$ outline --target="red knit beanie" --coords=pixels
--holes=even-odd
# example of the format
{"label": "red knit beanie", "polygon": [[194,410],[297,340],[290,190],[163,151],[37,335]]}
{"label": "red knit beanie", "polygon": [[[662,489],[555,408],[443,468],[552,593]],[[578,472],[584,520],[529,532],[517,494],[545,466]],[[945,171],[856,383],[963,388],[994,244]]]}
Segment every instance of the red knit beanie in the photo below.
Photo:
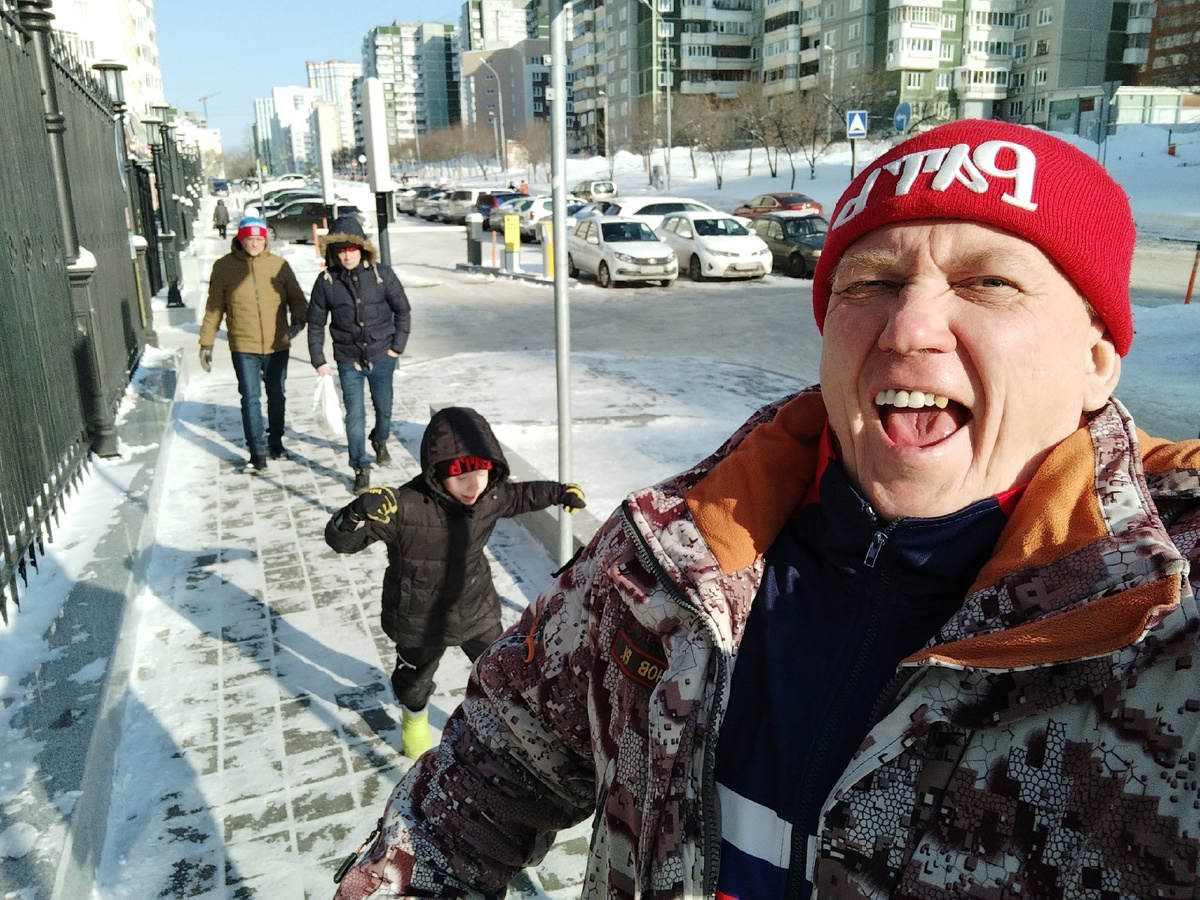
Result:
{"label": "red knit beanie", "polygon": [[848,247],[864,234],[880,226],[907,220],[938,219],[961,220],[995,226],[1030,241],[1056,262],[1104,321],[1119,354],[1126,355],[1134,333],[1128,288],[1135,231],[1126,193],[1095,160],[1057,136],[1033,128],[992,120],[966,119],[939,126],[902,142],[866,167],[852,182],[837,203],[814,274],[813,301],[817,328],[823,329],[834,269]]}
{"label": "red knit beanie", "polygon": [[477,470],[489,470],[493,467],[492,461],[484,457],[475,454],[456,458],[444,464],[444,474],[440,475],[443,478],[455,476]]}

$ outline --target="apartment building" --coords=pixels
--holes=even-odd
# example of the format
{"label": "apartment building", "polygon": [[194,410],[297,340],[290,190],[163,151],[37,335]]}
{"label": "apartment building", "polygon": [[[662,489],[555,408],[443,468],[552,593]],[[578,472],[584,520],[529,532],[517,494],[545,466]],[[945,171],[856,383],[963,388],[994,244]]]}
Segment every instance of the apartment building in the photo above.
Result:
{"label": "apartment building", "polygon": [[[1158,0],[1158,2],[1129,2],[1128,42],[1125,61],[1137,66],[1131,82],[1137,86],[1192,87],[1200,86],[1200,0]],[[1130,49],[1141,51],[1131,55]]]}
{"label": "apartment building", "polygon": [[471,51],[462,53],[463,121],[470,123],[487,123],[494,119],[502,122],[506,136],[513,138],[524,126],[549,120],[549,103],[546,96],[549,85],[549,40],[526,39],[509,47],[487,51]]}
{"label": "apartment building", "polygon": [[[331,60],[323,62],[306,61],[307,82],[309,87],[317,90],[321,101],[333,106],[337,126],[336,131],[338,138],[331,150],[355,146],[353,87],[354,81],[362,76],[361,63],[338,60]],[[322,113],[326,118],[330,113]]]}
{"label": "apartment building", "polygon": [[[362,76],[379,78],[383,86],[388,145],[413,140],[420,135],[458,122],[461,116],[458,29],[446,23],[396,23],[376,26],[363,39]],[[361,142],[361,110],[356,106],[355,127],[357,139]]]}

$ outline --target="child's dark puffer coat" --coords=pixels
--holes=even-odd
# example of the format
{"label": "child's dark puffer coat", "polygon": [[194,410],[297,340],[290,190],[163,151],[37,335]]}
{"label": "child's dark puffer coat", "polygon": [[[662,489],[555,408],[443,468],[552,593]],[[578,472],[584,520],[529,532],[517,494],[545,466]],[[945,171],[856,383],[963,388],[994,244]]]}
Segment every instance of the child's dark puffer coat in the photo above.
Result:
{"label": "child's dark puffer coat", "polygon": [[[471,408],[453,407],[436,412],[425,431],[421,448],[422,474],[394,491],[394,509],[354,530],[344,531],[336,524],[365,500],[358,498],[331,519],[326,528],[326,542],[339,553],[354,553],[377,540],[386,541],[389,559],[382,590],[382,629],[400,647],[456,646],[493,628],[500,620],[499,603],[484,550],[497,519],[546,508],[559,502],[563,486],[552,481],[510,483],[508,463],[488,423]],[[492,460],[488,489],[469,507],[451,497],[435,474],[437,464],[472,454]]]}

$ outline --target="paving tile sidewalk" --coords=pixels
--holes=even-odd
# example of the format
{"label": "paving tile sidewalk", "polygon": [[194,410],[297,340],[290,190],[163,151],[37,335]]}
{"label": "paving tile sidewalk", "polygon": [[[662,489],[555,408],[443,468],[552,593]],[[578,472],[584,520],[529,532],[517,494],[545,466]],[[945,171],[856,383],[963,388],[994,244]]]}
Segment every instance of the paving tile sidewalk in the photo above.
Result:
{"label": "paving tile sidewalk", "polygon": [[[231,369],[193,377],[176,398],[174,430],[159,461],[158,477],[166,479],[145,589],[134,601],[139,618],[131,678],[123,717],[106,843],[96,880],[96,897],[321,898],[333,895],[332,872],[369,831],[394,783],[411,763],[398,753],[398,712],[387,681],[395,651],[378,626],[380,585],[386,557],[380,546],[346,558],[329,551],[321,536],[329,514],[351,499],[344,447],[319,437],[309,409],[315,379],[307,365],[294,365],[289,377],[288,458],[265,477],[245,474],[236,384]],[[548,580],[552,561],[517,523],[502,520],[491,543],[493,571],[508,624]],[[577,897],[587,825],[565,835],[543,865],[513,884],[518,895]],[[461,695],[469,667],[464,655],[454,650],[442,662],[430,722],[440,728]],[[414,448],[429,414],[423,399],[397,392],[395,417],[402,442]],[[411,454],[397,446],[392,467],[374,470],[375,480],[401,484],[419,470]]]}

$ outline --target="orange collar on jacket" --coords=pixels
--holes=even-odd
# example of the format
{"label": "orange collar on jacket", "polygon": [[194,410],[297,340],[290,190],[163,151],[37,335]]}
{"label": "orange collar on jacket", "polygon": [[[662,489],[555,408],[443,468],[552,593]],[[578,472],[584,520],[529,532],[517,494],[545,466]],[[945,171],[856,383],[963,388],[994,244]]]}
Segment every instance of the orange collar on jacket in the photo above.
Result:
{"label": "orange collar on jacket", "polygon": [[[813,484],[821,451],[821,438],[827,418],[820,392],[804,392],[780,408],[774,419],[754,429],[684,496],[692,517],[724,573],[746,568],[763,555]],[[1180,578],[1174,576],[1150,581],[1026,624],[924,649],[905,662],[934,660],[953,665],[1001,668],[1028,666],[1110,653],[1135,642],[1154,619],[1179,603]],[[1018,569],[1036,567],[1069,554],[1110,533],[1097,497],[1096,457],[1091,433],[1085,425],[1059,444],[1037,471],[1010,516],[992,556],[971,587],[971,593]],[[1200,467],[1200,441],[1170,442],[1137,433],[1146,472],[1159,472],[1178,467]]]}

